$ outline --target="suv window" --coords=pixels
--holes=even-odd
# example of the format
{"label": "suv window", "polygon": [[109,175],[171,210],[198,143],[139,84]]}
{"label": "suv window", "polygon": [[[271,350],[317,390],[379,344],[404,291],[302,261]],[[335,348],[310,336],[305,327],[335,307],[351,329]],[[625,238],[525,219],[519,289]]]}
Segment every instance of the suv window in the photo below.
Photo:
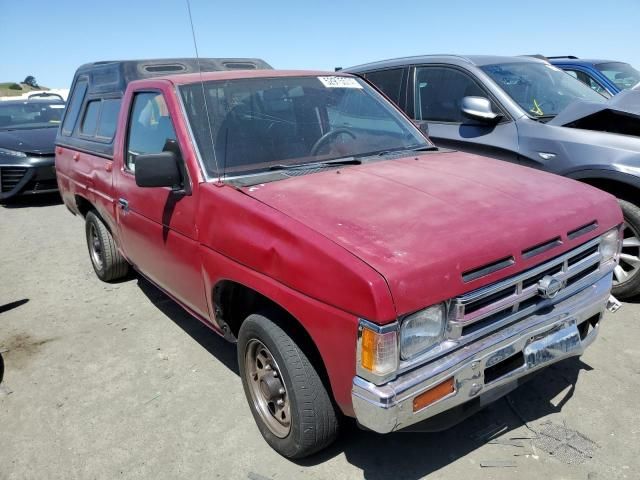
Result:
{"label": "suv window", "polygon": [[82,105],[87,88],[88,83],[86,79],[82,79],[77,82],[71,94],[71,100],[67,109],[62,128],[62,135],[68,136],[72,134],[81,106]]}
{"label": "suv window", "polygon": [[160,153],[166,151],[172,151],[179,155],[178,145],[174,127],[164,98],[161,93],[153,92],[135,94],[128,127],[128,141],[125,165],[128,170],[135,171],[135,158],[139,155]]}
{"label": "suv window", "polygon": [[475,96],[488,97],[485,92],[476,81],[461,71],[452,68],[436,67],[417,67],[416,72],[415,94],[416,102],[416,120],[459,123],[465,122],[465,118],[461,110],[462,99],[466,96]]}
{"label": "suv window", "polygon": [[584,72],[579,70],[565,69],[566,72],[573,77],[581,81],[590,87],[595,91],[610,98],[610,95],[606,89],[599,83],[589,75]]}
{"label": "suv window", "polygon": [[399,104],[402,79],[403,75],[403,68],[399,68],[367,73],[365,75],[366,79],[371,82],[385,94],[391,100],[395,103]]}

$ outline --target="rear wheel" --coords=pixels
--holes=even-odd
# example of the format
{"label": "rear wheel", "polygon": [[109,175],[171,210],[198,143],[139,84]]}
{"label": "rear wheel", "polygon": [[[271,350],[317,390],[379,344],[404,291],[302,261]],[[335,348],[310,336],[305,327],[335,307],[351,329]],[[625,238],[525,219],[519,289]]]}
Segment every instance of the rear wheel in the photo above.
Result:
{"label": "rear wheel", "polygon": [[290,458],[302,458],[325,448],[336,438],[338,431],[338,420],[331,400],[317,372],[304,353],[287,333],[266,316],[255,314],[249,316],[241,326],[238,341],[238,358],[244,390],[253,416],[261,433],[269,445],[283,456]]}
{"label": "rear wheel", "polygon": [[614,271],[614,279],[613,294],[622,299],[626,299],[634,296],[640,294],[640,207],[637,206],[627,201],[619,200],[624,216],[624,232],[623,245],[619,264]]}
{"label": "rear wheel", "polygon": [[96,275],[102,280],[106,282],[117,280],[126,276],[129,269],[129,265],[119,251],[111,234],[101,219],[93,212],[89,212],[86,216],[85,232],[90,258]]}

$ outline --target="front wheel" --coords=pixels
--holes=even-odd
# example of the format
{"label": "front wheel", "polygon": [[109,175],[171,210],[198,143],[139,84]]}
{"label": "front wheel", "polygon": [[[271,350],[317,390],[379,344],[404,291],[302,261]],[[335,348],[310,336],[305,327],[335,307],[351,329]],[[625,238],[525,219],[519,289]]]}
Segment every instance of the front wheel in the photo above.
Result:
{"label": "front wheel", "polygon": [[612,294],[624,300],[640,294],[640,207],[624,200],[618,200],[624,214],[624,232],[623,245],[619,264],[614,271],[614,282]]}
{"label": "front wheel", "polygon": [[338,432],[338,419],[328,393],[317,372],[304,353],[287,333],[266,316],[253,314],[246,319],[240,329],[238,341],[238,360],[244,389],[252,414],[263,437],[272,448],[287,458],[301,458],[312,454],[324,448],[334,441]]}

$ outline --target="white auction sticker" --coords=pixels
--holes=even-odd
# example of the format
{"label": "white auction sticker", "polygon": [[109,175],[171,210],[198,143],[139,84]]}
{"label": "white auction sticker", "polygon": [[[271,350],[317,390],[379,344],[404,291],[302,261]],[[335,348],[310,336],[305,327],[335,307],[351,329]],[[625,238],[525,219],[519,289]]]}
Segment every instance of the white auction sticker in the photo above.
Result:
{"label": "white auction sticker", "polygon": [[322,76],[318,78],[323,85],[328,88],[353,88],[362,89],[363,87],[358,82],[355,78],[346,77],[338,76]]}

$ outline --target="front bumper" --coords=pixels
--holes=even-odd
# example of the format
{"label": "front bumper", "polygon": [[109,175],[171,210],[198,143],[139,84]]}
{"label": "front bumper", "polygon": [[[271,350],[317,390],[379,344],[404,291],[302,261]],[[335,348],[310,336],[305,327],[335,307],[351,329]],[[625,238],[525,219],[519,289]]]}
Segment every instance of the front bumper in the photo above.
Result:
{"label": "front bumper", "polygon": [[[496,393],[510,391],[506,387],[531,373],[568,357],[581,355],[597,336],[601,320],[609,299],[613,275],[608,274],[590,286],[540,313],[529,317],[451,353],[426,365],[419,367],[383,385],[378,386],[358,376],[354,377],[352,389],[352,401],[357,420],[363,426],[380,433],[386,433],[402,429],[452,409],[481,396],[497,399]],[[453,377],[455,390],[443,398],[417,411],[413,411],[413,401],[415,397]]]}
{"label": "front bumper", "polygon": [[56,179],[54,156],[43,156],[39,157],[28,157],[12,163],[0,162],[0,200],[4,200],[17,195],[24,195],[53,192],[58,190]]}

